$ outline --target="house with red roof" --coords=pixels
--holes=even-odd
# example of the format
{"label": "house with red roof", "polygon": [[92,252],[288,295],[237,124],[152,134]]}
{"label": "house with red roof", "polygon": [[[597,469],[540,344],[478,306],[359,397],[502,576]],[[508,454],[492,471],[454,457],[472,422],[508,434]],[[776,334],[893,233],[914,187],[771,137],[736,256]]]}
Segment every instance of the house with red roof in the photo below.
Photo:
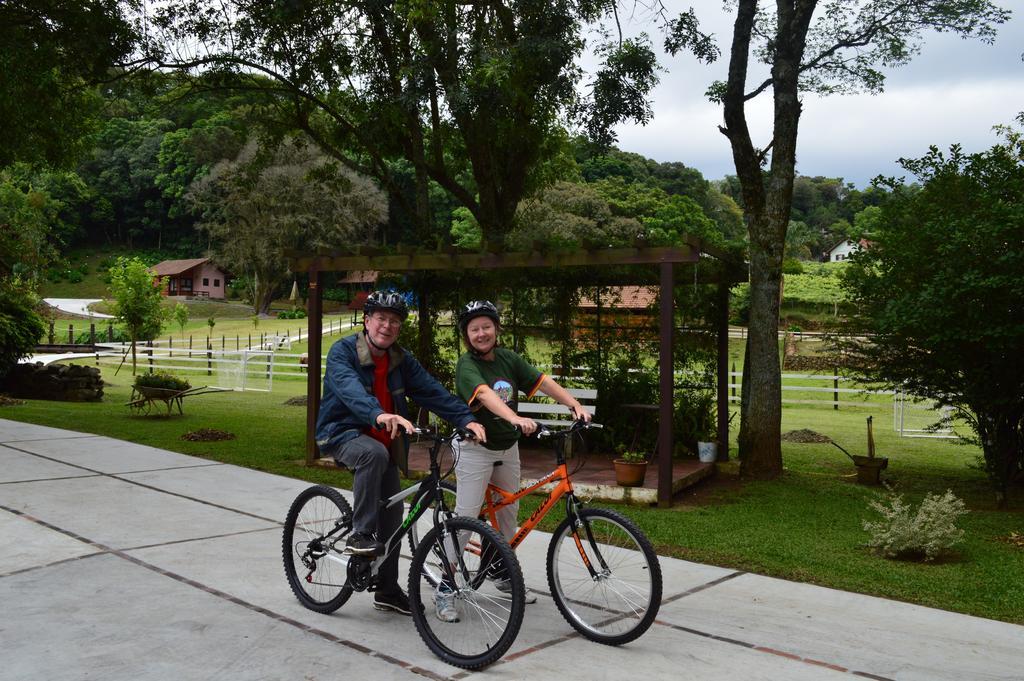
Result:
{"label": "house with red roof", "polygon": [[207,297],[217,299],[226,299],[227,273],[212,262],[210,258],[196,258],[198,259],[169,260],[159,263],[151,268],[157,278],[167,277],[167,282],[162,291],[162,295],[173,296]]}

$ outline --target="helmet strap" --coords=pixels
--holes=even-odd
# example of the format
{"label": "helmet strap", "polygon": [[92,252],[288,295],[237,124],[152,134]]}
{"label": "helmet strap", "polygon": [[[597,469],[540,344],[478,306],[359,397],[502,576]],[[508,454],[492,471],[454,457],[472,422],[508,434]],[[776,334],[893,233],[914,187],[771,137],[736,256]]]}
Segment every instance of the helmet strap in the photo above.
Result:
{"label": "helmet strap", "polygon": [[382,352],[387,352],[387,348],[382,347],[378,345],[373,341],[369,335],[368,331],[365,327],[365,321],[363,333],[365,338],[369,345],[378,350]]}

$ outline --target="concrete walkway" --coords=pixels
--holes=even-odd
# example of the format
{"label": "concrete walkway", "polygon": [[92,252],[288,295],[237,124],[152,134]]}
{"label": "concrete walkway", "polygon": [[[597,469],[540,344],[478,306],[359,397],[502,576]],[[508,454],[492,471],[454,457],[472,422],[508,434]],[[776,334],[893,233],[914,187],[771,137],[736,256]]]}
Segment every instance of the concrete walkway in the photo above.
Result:
{"label": "concrete walkway", "polygon": [[44,301],[51,306],[67,313],[100,319],[114,319],[112,315],[91,311],[88,307],[90,304],[102,302],[102,299],[83,299],[61,298],[45,298]]}
{"label": "concrete walkway", "polygon": [[[334,615],[320,615],[302,608],[289,591],[280,562],[280,524],[292,499],[307,483],[108,438],[0,420],[0,679],[184,680],[189,679],[460,679],[470,675],[439,661],[423,646],[409,618],[374,611],[367,594],[357,594]],[[542,597],[528,609],[521,633],[508,656],[481,674],[496,679],[537,678],[559,673],[582,679],[774,679],[792,681],[825,679],[976,680],[1024,678],[1024,627],[663,557],[665,599],[657,622],[641,639],[620,648],[605,647],[576,637],[548,596],[543,561],[547,538],[535,532],[519,551],[527,582]]]}

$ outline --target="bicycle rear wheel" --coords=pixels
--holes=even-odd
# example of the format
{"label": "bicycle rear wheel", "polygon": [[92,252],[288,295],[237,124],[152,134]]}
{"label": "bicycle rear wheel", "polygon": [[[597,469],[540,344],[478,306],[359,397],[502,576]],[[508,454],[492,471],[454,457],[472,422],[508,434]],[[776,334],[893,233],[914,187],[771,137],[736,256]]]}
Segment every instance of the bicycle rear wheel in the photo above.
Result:
{"label": "bicycle rear wheel", "polygon": [[557,607],[570,625],[588,639],[610,645],[617,645],[634,640],[645,632],[653,622],[660,606],[662,590],[662,579],[658,558],[646,536],[629,520],[620,514],[606,509],[588,508],[579,510],[579,525],[575,526],[571,517],[567,517],[557,528],[549,546],[547,561],[548,583]]}
{"label": "bicycle rear wheel", "polygon": [[[423,538],[414,554],[409,577],[409,595],[414,623],[421,638],[438,657],[450,664],[467,669],[480,669],[496,661],[509,649],[519,632],[525,609],[525,589],[520,566],[511,548],[494,529],[479,520],[466,517],[453,517],[432,528]],[[498,590],[483,574],[494,564],[503,564],[510,588],[507,593]],[[456,621],[442,621],[437,614],[438,593],[443,597],[453,599],[458,615]],[[479,550],[463,549],[468,545],[477,546]]]}
{"label": "bicycle rear wheel", "polygon": [[293,502],[288,512],[284,527],[282,544],[284,568],[292,591],[303,606],[320,613],[331,613],[343,605],[351,596],[352,588],[348,583],[347,560],[333,545],[351,530],[352,509],[346,499],[335,489],[323,486],[314,486],[303,491]]}

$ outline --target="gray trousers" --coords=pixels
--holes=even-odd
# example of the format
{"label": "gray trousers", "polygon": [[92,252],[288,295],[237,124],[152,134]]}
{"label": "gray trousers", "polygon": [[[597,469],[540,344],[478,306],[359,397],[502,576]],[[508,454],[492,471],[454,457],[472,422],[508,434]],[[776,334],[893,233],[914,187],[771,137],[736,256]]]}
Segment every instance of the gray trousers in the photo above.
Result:
{"label": "gray trousers", "polygon": [[[391,462],[388,450],[382,443],[366,435],[360,435],[330,452],[337,463],[353,472],[353,531],[367,535],[375,533],[379,541],[386,544],[388,539],[401,524],[403,517],[403,504],[396,504],[389,509],[381,508],[381,501],[387,499],[400,491],[400,480],[397,466]],[[401,547],[397,547],[380,566],[378,593],[393,593],[400,590],[398,583],[398,561]]]}
{"label": "gray trousers", "polygon": [[[458,442],[458,458],[455,469],[457,480],[456,515],[476,518],[479,514],[484,501],[487,485],[491,482],[509,492],[517,492],[520,485],[520,459],[518,443],[505,450],[493,451],[471,441]],[[496,516],[500,531],[507,541],[511,540],[517,531],[519,502],[517,501],[497,512]]]}

